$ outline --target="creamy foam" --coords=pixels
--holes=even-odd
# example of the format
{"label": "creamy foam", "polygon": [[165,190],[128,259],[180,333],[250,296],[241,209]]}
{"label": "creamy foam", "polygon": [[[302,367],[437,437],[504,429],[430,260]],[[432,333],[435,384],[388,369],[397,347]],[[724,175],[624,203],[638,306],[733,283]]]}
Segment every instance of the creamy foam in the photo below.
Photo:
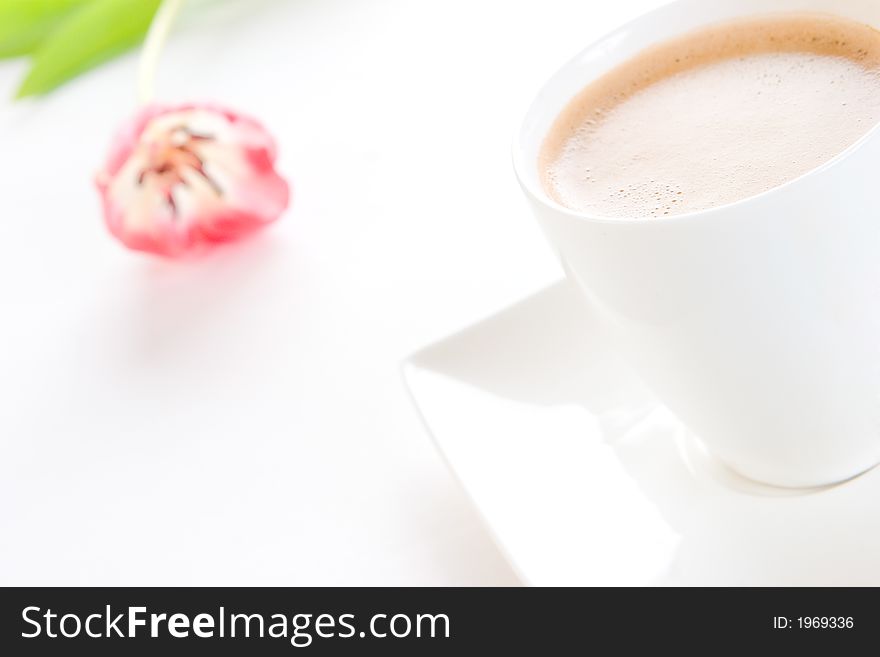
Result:
{"label": "creamy foam", "polygon": [[880,121],[880,31],[842,18],[810,14],[782,14],[718,24],[652,47],[590,84],[570,102],[553,124],[539,156],[539,171],[545,191],[562,205],[584,213],[613,218],[638,218],[680,214],[720,205],[759,194],[809,172],[845,150]]}

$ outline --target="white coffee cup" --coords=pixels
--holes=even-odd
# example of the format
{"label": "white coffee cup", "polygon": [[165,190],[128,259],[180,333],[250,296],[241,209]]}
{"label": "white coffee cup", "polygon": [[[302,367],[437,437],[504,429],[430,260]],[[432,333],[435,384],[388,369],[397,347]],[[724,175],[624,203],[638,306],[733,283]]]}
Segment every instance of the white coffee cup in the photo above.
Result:
{"label": "white coffee cup", "polygon": [[793,487],[817,486],[851,478],[880,462],[880,127],[875,127],[852,147],[814,171],[771,191],[731,204],[691,214],[641,220],[600,219],[569,210],[552,200],[543,190],[538,177],[538,150],[551,124],[569,100],[590,81],[654,43],[701,26],[737,17],[784,11],[821,11],[880,27],[880,2],[873,0],[681,0],[642,17],[599,40],[563,67],[540,91],[523,124],[514,148],[515,171],[544,231],[567,272],[600,314],[613,340],[654,393],[718,457],[744,476],[771,484]]}

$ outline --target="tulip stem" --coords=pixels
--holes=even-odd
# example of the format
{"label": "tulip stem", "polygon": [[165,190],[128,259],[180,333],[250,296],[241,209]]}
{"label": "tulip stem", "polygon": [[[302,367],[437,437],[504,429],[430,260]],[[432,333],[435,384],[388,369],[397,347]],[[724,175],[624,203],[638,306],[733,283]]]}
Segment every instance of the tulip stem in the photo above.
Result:
{"label": "tulip stem", "polygon": [[156,13],[146,36],[139,63],[138,92],[139,101],[143,104],[150,102],[154,97],[156,77],[161,54],[175,20],[186,0],[163,0]]}

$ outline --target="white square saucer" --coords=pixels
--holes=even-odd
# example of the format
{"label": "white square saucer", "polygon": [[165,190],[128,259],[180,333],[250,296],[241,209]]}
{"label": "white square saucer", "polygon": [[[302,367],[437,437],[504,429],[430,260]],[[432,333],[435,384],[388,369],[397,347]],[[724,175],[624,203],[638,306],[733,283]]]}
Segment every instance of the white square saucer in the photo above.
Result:
{"label": "white square saucer", "polygon": [[524,581],[534,585],[880,585],[880,468],[832,488],[797,491],[768,487],[744,479],[712,459],[664,407],[659,405],[608,348],[587,305],[567,283],[560,282],[500,313],[415,354],[403,364],[404,379],[434,441],[480,511],[494,537]]}

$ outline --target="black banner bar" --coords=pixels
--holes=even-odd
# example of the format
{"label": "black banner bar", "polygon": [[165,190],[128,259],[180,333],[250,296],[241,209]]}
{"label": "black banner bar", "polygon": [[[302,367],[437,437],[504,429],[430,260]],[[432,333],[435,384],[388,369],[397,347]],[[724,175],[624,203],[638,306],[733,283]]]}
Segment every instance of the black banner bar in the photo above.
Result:
{"label": "black banner bar", "polygon": [[122,588],[46,589],[2,589],[0,609],[0,655],[88,654],[93,655],[278,655],[302,653],[320,655],[357,654],[444,655],[464,650],[515,651],[510,654],[569,654],[573,648],[590,652],[608,644],[628,653],[649,643],[681,649],[789,649],[806,646],[816,649],[846,650],[880,639],[880,606],[874,589],[373,589],[361,588],[298,589],[206,588],[202,589]]}

